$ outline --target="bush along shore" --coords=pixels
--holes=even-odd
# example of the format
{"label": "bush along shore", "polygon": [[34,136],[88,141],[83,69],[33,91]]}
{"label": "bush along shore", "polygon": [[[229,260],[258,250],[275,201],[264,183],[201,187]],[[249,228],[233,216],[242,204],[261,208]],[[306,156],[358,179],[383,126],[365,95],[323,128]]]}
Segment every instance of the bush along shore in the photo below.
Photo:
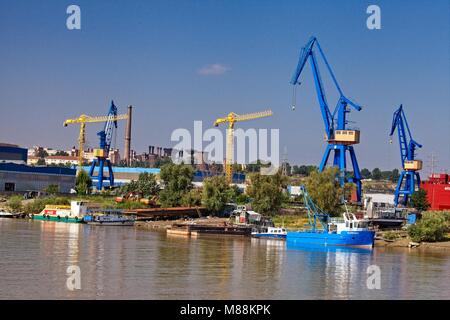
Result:
{"label": "bush along shore", "polygon": [[426,211],[422,213],[422,217],[416,224],[407,226],[405,230],[395,230],[379,232],[377,236],[376,246],[397,247],[422,248],[426,248],[450,250],[450,211]]}

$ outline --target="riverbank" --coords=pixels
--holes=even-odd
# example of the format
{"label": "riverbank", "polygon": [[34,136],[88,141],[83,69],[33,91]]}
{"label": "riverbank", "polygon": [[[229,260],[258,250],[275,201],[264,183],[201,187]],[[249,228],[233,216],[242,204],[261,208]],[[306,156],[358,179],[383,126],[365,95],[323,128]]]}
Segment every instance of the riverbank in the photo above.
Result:
{"label": "riverbank", "polygon": [[[450,251],[450,240],[435,242],[414,242],[408,235],[407,230],[398,230],[394,231],[386,231],[378,232],[375,243],[375,247],[380,247],[403,248],[408,248],[420,250],[445,250]],[[450,233],[447,237],[447,239],[450,239]]]}
{"label": "riverbank", "polygon": [[388,241],[381,239],[377,239],[374,246],[377,247],[400,248],[408,248],[416,250],[427,250],[450,251],[450,241],[436,242],[423,242],[417,243],[412,241],[408,238],[403,238],[405,239],[400,239]]}

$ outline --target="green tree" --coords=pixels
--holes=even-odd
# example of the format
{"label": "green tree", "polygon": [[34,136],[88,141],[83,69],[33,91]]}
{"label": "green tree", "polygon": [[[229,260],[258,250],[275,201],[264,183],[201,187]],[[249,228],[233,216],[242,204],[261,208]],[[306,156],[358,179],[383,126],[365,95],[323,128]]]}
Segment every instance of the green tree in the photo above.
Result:
{"label": "green tree", "polygon": [[430,204],[427,198],[427,194],[426,190],[422,189],[419,189],[412,194],[411,199],[411,205],[415,208],[420,211],[425,211],[429,209],[430,208]]}
{"label": "green tree", "polygon": [[239,188],[238,186],[234,185],[230,185],[227,192],[228,194],[228,201],[231,202],[236,202],[238,197],[242,194],[242,192]]}
{"label": "green tree", "polygon": [[92,180],[91,178],[86,171],[82,170],[80,170],[77,175],[76,180],[75,189],[78,194],[89,194],[91,190],[92,184]]}
{"label": "green tree", "polygon": [[397,182],[400,176],[399,171],[398,169],[393,169],[392,171],[391,178],[391,182]]}
{"label": "green tree", "polygon": [[54,195],[58,193],[59,191],[59,186],[55,184],[51,184],[49,185],[43,190],[47,193],[51,195]]}
{"label": "green tree", "polygon": [[447,232],[450,232],[450,213],[442,212],[425,212],[422,217],[415,225],[411,225],[408,229],[408,234],[412,240],[417,242],[424,241],[428,241],[432,242],[445,240]]}
{"label": "green tree", "polygon": [[274,215],[279,211],[285,198],[283,194],[283,189],[286,185],[286,177],[284,177],[279,173],[272,175],[268,175],[252,174],[250,177],[250,184],[247,188],[247,193],[250,198],[252,198],[252,208],[258,212],[265,215]]}
{"label": "green tree", "polygon": [[202,196],[203,203],[208,210],[217,213],[221,213],[225,208],[226,203],[234,196],[235,190],[229,187],[224,176],[213,176],[204,180],[203,185],[203,198]]}
{"label": "green tree", "polygon": [[190,191],[184,194],[181,200],[181,205],[187,207],[191,207],[200,206],[202,203],[202,194],[201,190],[197,189],[191,189]]}
{"label": "green tree", "polygon": [[392,178],[392,171],[382,171],[381,174],[382,180],[390,181]]}
{"label": "green tree", "polygon": [[171,157],[157,157],[155,161],[155,163],[154,167],[157,168],[162,168],[164,165],[172,163],[172,161]]}
{"label": "green tree", "polygon": [[249,203],[250,201],[250,199],[248,195],[244,193],[240,193],[236,198],[234,202],[239,205],[243,205]]}
{"label": "green tree", "polygon": [[181,205],[181,201],[184,195],[192,189],[192,182],[194,175],[194,171],[191,165],[178,164],[169,163],[162,166],[160,176],[163,182],[163,189],[160,193],[160,198],[161,204],[165,207],[173,207]]}
{"label": "green tree", "polygon": [[300,166],[294,165],[292,171],[293,174],[295,174],[303,176],[308,176],[312,173],[310,172],[316,171],[318,170],[317,166],[311,165],[302,165]]}
{"label": "green tree", "polygon": [[360,173],[361,173],[362,180],[363,179],[370,179],[372,175],[371,174],[370,170],[366,169],[368,168],[363,168]]}
{"label": "green tree", "polygon": [[380,180],[382,178],[382,174],[380,169],[378,168],[374,168],[372,172],[372,178],[375,180]]}
{"label": "green tree", "polygon": [[45,159],[41,158],[36,162],[36,166],[37,165],[41,166],[46,165]]}
{"label": "green tree", "polygon": [[316,171],[311,173],[311,174],[306,181],[305,185],[309,195],[313,200],[321,209],[330,214],[335,215],[339,214],[340,212],[342,201],[345,191],[344,187],[341,187],[338,180],[339,170],[337,167],[330,167],[321,172]]}
{"label": "green tree", "polygon": [[15,213],[22,212],[23,208],[22,203],[22,197],[20,196],[13,196],[8,200],[7,205],[7,206],[11,212]]}
{"label": "green tree", "polygon": [[141,173],[138,178],[139,190],[143,195],[145,197],[146,197],[158,194],[160,188],[156,180],[156,176],[154,174],[148,173]]}
{"label": "green tree", "polygon": [[122,193],[129,193],[127,192],[140,193],[144,197],[148,197],[154,195],[158,193],[160,189],[156,179],[155,175],[150,173],[145,172],[139,174],[138,180],[133,180],[128,184],[122,187],[120,191]]}
{"label": "green tree", "polygon": [[55,154],[55,156],[68,156],[69,154],[67,152],[63,151],[57,151]]}
{"label": "green tree", "polygon": [[36,156],[40,158],[45,158],[49,156],[47,152],[48,151],[43,150],[45,149],[40,149],[36,152]]}

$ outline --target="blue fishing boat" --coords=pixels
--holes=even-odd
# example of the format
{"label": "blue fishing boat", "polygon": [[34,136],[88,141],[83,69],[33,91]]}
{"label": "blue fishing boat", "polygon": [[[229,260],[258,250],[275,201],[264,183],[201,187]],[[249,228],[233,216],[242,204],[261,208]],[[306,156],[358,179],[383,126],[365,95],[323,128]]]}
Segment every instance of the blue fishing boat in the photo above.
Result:
{"label": "blue fishing boat", "polygon": [[[331,218],[330,215],[324,212],[318,207],[315,204],[309,196],[304,185],[301,189],[304,198],[304,202],[308,212],[309,221],[308,226],[310,226],[309,230],[287,232],[286,241],[297,244],[335,246],[373,247],[374,244],[375,232],[368,229],[368,220],[361,219],[357,219],[353,213],[345,212],[342,218]],[[321,227],[318,227],[318,222],[320,223]]]}
{"label": "blue fishing boat", "polygon": [[251,233],[251,236],[257,238],[262,238],[281,239],[286,239],[287,232],[285,228],[275,227],[268,227],[268,228],[261,231]]}

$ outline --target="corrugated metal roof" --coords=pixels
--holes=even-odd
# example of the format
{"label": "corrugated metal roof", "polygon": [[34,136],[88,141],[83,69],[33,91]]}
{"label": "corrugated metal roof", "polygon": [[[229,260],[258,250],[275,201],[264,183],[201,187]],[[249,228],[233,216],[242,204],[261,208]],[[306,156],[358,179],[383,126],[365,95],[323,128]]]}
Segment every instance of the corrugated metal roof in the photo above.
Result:
{"label": "corrugated metal roof", "polygon": [[65,175],[76,176],[76,169],[65,168],[61,167],[40,167],[28,166],[23,164],[7,163],[0,163],[0,171],[16,172],[27,173],[48,174]]}

